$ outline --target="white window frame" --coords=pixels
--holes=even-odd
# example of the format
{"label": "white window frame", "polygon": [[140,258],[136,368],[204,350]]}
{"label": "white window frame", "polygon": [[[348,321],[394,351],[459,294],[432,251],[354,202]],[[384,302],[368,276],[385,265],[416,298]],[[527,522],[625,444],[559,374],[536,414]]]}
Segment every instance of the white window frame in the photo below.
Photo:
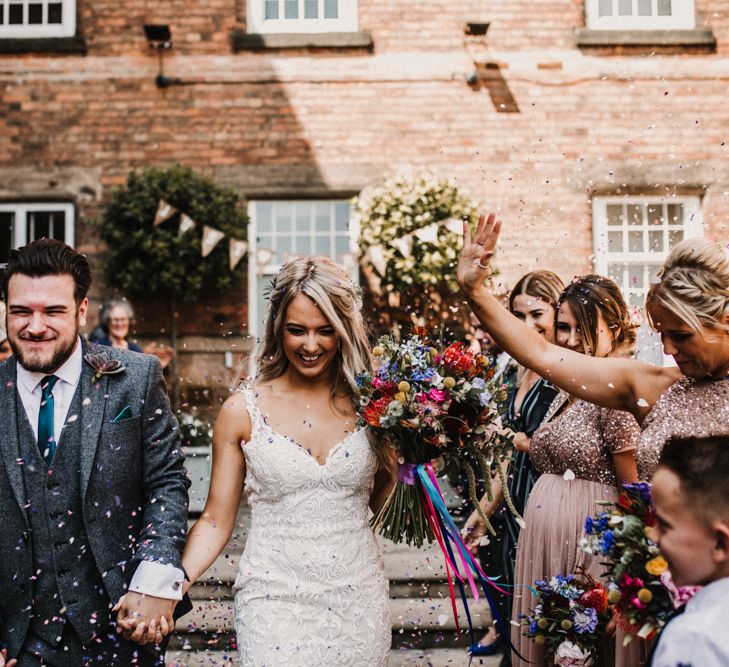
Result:
{"label": "white window frame", "polygon": [[621,16],[617,14],[619,0],[602,0],[612,2],[614,14],[610,16],[599,16],[599,4],[601,0],[585,0],[586,28],[594,30],[668,30],[695,29],[695,15],[694,0],[672,0],[671,16],[657,16],[657,4],[660,0],[650,0],[652,4],[652,16],[638,16],[638,0],[631,0],[633,14],[629,16]]}
{"label": "white window frame", "polygon": [[265,0],[247,0],[247,32],[254,34],[309,33],[356,32],[358,28],[358,21],[357,0],[339,0],[338,7],[338,15],[336,19],[324,18],[324,0],[318,0],[318,18],[304,18],[304,0],[298,0],[299,8],[298,14],[300,18],[292,19],[284,18],[284,0],[279,0],[279,19],[265,19]]}
{"label": "white window frame", "polygon": [[[357,231],[352,221],[352,208],[349,199],[269,199],[249,200],[248,205],[249,224],[248,229],[249,254],[248,269],[248,332],[256,345],[265,313],[259,312],[258,304],[260,280],[268,280],[267,276],[275,274],[281,267],[281,262],[270,261],[266,263],[258,263],[259,249],[264,256],[268,250],[276,250],[275,245],[275,232],[259,233],[258,228],[258,213],[257,208],[259,204],[310,205],[324,202],[330,204],[330,232],[315,230],[312,205],[312,222],[308,238],[329,235],[331,248],[329,257],[343,266],[355,284],[359,282]],[[335,257],[337,236],[341,236],[334,228],[335,204],[349,203],[348,251],[344,259]],[[250,356],[250,370],[252,376],[255,372],[255,349]],[[265,239],[269,238],[274,242],[266,246],[266,240],[259,244],[261,235]],[[285,259],[302,256],[302,253],[294,252]],[[276,219],[275,209],[272,213],[272,219]]]}
{"label": "white window frame", "polygon": [[27,232],[28,214],[34,212],[45,212],[62,211],[65,217],[64,222],[64,235],[65,243],[73,247],[75,243],[75,208],[73,203],[65,202],[37,202],[25,203],[0,203],[0,212],[11,212],[15,214],[12,236],[11,248],[20,248],[35,239],[29,239]]}
{"label": "white window frame", "polygon": [[[670,230],[683,230],[683,239],[702,237],[704,232],[700,197],[687,195],[677,196],[643,195],[607,195],[594,197],[592,201],[593,231],[593,245],[596,273],[609,276],[611,265],[622,265],[628,268],[633,265],[642,267],[641,287],[633,292],[643,292],[648,290],[650,273],[656,270],[664,261],[670,251],[668,234]],[[683,224],[670,226],[666,220],[658,226],[653,226],[644,218],[640,225],[631,225],[625,220],[621,226],[609,226],[608,205],[646,205],[646,212],[649,205],[660,205],[664,207],[673,204],[683,205]],[[629,232],[643,232],[643,247],[649,247],[650,232],[662,231],[662,248],[661,252],[653,251],[630,252],[629,247]],[[608,239],[608,231],[616,232],[622,229],[622,249],[618,251],[611,251]],[[626,300],[630,305],[630,271],[626,271],[623,282],[620,286]],[[664,357],[663,361],[664,365],[674,365],[670,357]],[[662,217],[667,213],[667,208],[663,208]],[[641,306],[641,313],[645,322],[645,315]]]}
{"label": "white window frame", "polygon": [[[30,24],[26,23],[13,25],[8,24],[9,0],[0,0],[0,5],[4,10],[4,20],[0,27],[0,38],[50,38],[73,37],[76,33],[76,0],[59,0],[62,4],[62,22],[57,24]],[[28,16],[28,6],[32,0],[22,0],[23,10],[23,15],[26,21]],[[46,19],[48,0],[43,0],[43,18]]]}

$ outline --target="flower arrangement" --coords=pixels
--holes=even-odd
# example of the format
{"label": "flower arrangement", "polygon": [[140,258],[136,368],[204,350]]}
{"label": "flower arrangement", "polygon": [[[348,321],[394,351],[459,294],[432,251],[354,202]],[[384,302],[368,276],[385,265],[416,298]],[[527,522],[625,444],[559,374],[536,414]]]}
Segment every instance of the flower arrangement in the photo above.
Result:
{"label": "flower arrangement", "polygon": [[373,520],[373,526],[387,538],[421,546],[425,539],[433,541],[433,529],[426,516],[428,504],[416,474],[418,466],[428,468],[432,459],[443,458],[446,465],[458,465],[468,477],[470,497],[478,508],[474,467],[480,467],[490,495],[491,460],[502,460],[509,454],[511,439],[500,427],[497,403],[505,398],[503,385],[493,378],[495,369],[486,356],[471,353],[463,343],[458,342],[447,345],[440,341],[430,339],[422,326],[400,343],[388,336],[381,337],[373,352],[380,361],[377,371],[359,377],[361,422],[372,427],[378,446],[394,449],[400,465],[399,480],[391,496]]}
{"label": "flower arrangement", "polygon": [[590,665],[597,659],[600,640],[609,619],[608,606],[608,593],[605,587],[581,569],[576,575],[558,576],[552,577],[549,582],[542,580],[535,582],[538,603],[525,620],[525,635],[540,645],[544,645],[548,656],[559,666]]}
{"label": "flower arrangement", "polygon": [[668,620],[674,610],[673,598],[664,583],[668,565],[656,546],[647,536],[647,529],[655,525],[656,519],[651,502],[650,484],[645,483],[623,484],[623,489],[616,503],[600,503],[610,506],[608,510],[595,517],[587,517],[585,521],[585,536],[581,544],[588,553],[599,554],[606,558],[608,589],[608,598],[612,606],[612,613],[618,624],[626,633],[626,644],[634,635],[647,640],[655,636]]}

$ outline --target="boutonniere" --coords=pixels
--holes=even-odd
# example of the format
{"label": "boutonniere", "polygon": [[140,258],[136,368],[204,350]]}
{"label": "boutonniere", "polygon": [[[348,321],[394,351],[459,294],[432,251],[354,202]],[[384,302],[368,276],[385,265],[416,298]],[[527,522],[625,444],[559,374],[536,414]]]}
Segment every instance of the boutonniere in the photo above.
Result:
{"label": "boutonniere", "polygon": [[111,359],[106,353],[85,353],[84,360],[96,371],[92,379],[92,384],[96,384],[104,375],[113,375],[123,372],[125,368],[120,360],[115,359]]}

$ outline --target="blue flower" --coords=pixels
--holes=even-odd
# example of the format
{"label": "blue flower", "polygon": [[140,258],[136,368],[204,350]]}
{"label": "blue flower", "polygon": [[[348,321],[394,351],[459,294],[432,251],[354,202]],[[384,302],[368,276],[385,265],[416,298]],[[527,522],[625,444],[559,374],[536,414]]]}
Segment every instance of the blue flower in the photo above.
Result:
{"label": "blue flower", "polygon": [[411,375],[411,379],[414,381],[424,382],[425,381],[430,381],[435,373],[435,368],[427,368],[423,370],[415,370]]}
{"label": "blue flower", "polygon": [[607,529],[609,525],[609,521],[610,517],[607,513],[600,514],[597,524],[597,528],[596,532],[601,532]]}
{"label": "blue flower", "polygon": [[529,624],[528,631],[531,634],[537,634],[538,630],[538,625],[536,620],[534,620]]}
{"label": "blue flower", "polygon": [[575,631],[579,634],[591,633],[595,631],[598,623],[598,618],[596,610],[591,607],[587,607],[583,608],[578,606],[572,611],[572,620]]}
{"label": "blue flower", "polygon": [[593,533],[593,517],[589,516],[585,518],[584,528],[585,532],[585,533],[589,535]]}
{"label": "blue flower", "polygon": [[612,530],[605,530],[600,538],[600,547],[603,555],[607,555],[611,550],[615,543],[615,536]]}

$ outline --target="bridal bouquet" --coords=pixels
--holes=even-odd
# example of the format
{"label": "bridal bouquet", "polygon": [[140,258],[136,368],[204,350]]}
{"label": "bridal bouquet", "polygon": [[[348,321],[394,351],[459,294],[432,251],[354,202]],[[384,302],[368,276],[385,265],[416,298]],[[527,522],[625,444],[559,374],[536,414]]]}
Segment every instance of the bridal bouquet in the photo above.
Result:
{"label": "bridal bouquet", "polygon": [[651,502],[650,485],[646,483],[623,484],[623,490],[615,504],[603,503],[611,508],[595,517],[587,517],[585,523],[585,536],[581,545],[589,553],[599,554],[606,558],[608,586],[608,598],[612,606],[613,615],[619,626],[626,631],[626,644],[634,635],[647,640],[655,636],[671,616],[674,610],[672,595],[664,584],[667,575],[668,565],[656,546],[647,536],[647,529],[657,523]]}
{"label": "bridal bouquet", "polygon": [[595,581],[589,574],[580,571],[575,575],[552,577],[549,582],[542,580],[535,582],[537,594],[537,604],[523,623],[526,627],[525,635],[538,644],[545,646],[548,657],[557,665],[565,667],[575,665],[591,665],[597,660],[600,640],[609,619],[607,591],[603,585]]}
{"label": "bridal bouquet", "polygon": [[398,483],[391,496],[372,521],[375,529],[391,540],[421,546],[426,538],[430,541],[434,539],[433,522],[429,520],[430,500],[427,491],[438,484],[432,474],[431,460],[443,458],[445,465],[454,465],[465,472],[469,483],[469,494],[475,507],[479,508],[475,480],[478,467],[490,493],[491,462],[501,462],[509,453],[512,439],[502,431],[497,405],[506,398],[503,384],[493,379],[494,367],[486,356],[471,353],[463,343],[458,342],[447,345],[428,336],[423,328],[416,328],[411,336],[399,342],[388,336],[382,337],[373,351],[380,363],[376,372],[358,377],[361,421],[372,427],[379,447],[394,448],[400,467]]}

